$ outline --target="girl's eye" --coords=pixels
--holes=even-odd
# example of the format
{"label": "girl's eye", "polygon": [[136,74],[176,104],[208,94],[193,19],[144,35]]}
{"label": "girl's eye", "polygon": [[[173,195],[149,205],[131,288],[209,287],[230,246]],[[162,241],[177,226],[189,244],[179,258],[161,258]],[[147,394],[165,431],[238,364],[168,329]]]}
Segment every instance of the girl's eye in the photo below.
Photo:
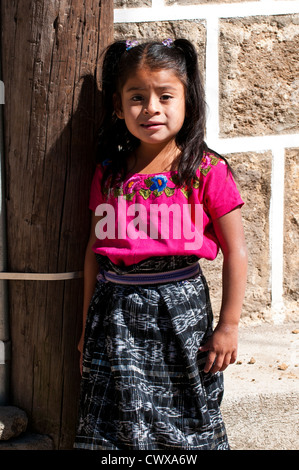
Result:
{"label": "girl's eye", "polygon": [[161,98],[161,100],[166,101],[171,99],[173,97],[169,95],[162,95]]}
{"label": "girl's eye", "polygon": [[142,101],[143,97],[140,95],[136,95],[132,97],[131,100],[135,102]]}

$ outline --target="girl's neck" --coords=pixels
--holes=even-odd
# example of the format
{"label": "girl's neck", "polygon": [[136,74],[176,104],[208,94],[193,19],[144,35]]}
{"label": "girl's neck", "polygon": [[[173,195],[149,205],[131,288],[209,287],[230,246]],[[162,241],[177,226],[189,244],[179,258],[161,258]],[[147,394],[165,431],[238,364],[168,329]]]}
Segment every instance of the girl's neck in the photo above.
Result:
{"label": "girl's neck", "polygon": [[168,144],[164,147],[162,149],[158,147],[154,148],[153,146],[147,147],[141,143],[134,153],[128,158],[128,171],[136,173],[153,173],[164,172],[172,170],[176,170],[178,166],[178,160],[181,153],[174,142]]}

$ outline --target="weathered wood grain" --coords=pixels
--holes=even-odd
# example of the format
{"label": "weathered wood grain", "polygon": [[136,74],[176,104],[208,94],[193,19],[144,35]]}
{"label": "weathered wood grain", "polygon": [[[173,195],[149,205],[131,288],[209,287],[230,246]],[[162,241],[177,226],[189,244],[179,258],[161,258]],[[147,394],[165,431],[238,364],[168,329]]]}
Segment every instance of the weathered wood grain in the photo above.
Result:
{"label": "weathered wood grain", "polygon": [[[101,51],[113,38],[113,0],[59,0],[1,0],[3,78],[6,94],[5,117],[6,204],[7,210],[8,270],[18,272],[61,272],[82,270],[84,254],[89,228],[88,200],[90,183],[94,167],[93,154],[94,138],[98,120],[100,96],[98,81]],[[11,401],[28,413],[30,426],[37,432],[48,434],[53,438],[56,448],[66,449],[71,447],[75,425],[79,378],[77,344],[81,329],[82,279],[64,281],[9,281],[10,320],[12,344]]]}

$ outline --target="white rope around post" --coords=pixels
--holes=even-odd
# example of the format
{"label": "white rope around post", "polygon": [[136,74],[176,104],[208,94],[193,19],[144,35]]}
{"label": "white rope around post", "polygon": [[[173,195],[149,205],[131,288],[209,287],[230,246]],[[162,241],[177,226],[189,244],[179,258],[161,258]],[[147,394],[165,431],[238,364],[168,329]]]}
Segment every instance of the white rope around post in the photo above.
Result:
{"label": "white rope around post", "polygon": [[55,273],[45,273],[13,272],[0,272],[0,280],[29,280],[48,281],[77,279],[83,277],[83,271],[75,271],[77,272]]}

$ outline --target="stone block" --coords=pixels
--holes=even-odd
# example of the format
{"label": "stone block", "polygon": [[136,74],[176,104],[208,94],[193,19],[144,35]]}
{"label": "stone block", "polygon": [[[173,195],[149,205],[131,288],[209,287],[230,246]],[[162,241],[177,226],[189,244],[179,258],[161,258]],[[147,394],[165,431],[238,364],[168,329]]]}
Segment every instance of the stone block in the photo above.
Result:
{"label": "stone block", "polygon": [[299,149],[287,149],[285,153],[285,179],[284,216],[284,294],[287,300],[295,303],[294,307],[297,306],[297,310],[298,312],[299,284],[299,278],[298,274],[299,258],[298,252],[299,240],[299,153]]}
{"label": "stone block", "polygon": [[16,407],[12,406],[0,406],[0,441],[5,441],[18,436],[22,433],[26,431],[28,420],[26,413],[22,410]]}
{"label": "stone block", "polygon": [[[271,152],[249,153],[224,155],[234,170],[237,185],[245,203],[242,209],[244,228],[248,251],[248,273],[246,293],[243,307],[242,316],[243,321],[252,320],[258,320],[267,316],[271,300],[269,289],[269,278],[270,274],[269,259],[269,213],[271,190]],[[221,280],[222,253],[220,252],[215,261],[201,260],[201,265],[207,278],[211,294],[211,299],[215,317],[217,318],[220,309],[222,293]]]}
{"label": "stone block", "polygon": [[220,20],[220,50],[219,65],[220,87],[220,133],[222,137],[283,134],[299,132],[299,85],[298,62],[299,34],[299,14],[292,15],[225,19]]}
{"label": "stone block", "polygon": [[115,40],[126,39],[126,38],[143,40],[154,39],[161,40],[168,38],[184,38],[190,40],[196,48],[199,56],[199,67],[203,76],[204,76],[205,60],[206,30],[205,25],[201,20],[180,20],[176,21],[162,21],[152,22],[130,23],[119,23],[115,24]]}
{"label": "stone block", "polygon": [[53,442],[49,436],[29,433],[26,433],[16,438],[12,439],[8,441],[4,441],[0,442],[0,451],[5,450],[54,450]]}

